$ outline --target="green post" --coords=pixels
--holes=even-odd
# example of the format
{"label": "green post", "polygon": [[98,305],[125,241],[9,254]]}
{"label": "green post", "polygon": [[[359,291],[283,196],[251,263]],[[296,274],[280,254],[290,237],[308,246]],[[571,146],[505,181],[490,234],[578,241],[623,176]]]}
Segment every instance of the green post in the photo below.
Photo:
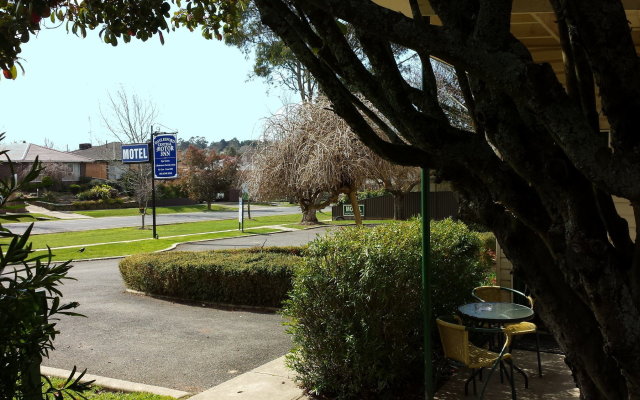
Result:
{"label": "green post", "polygon": [[429,171],[423,168],[421,170],[421,199],[422,243],[422,297],[423,319],[423,327],[424,335],[423,339],[424,355],[424,372],[425,398],[428,400],[432,399],[434,394],[434,378],[432,362],[431,329],[431,314],[432,310],[431,293],[431,287],[432,277],[430,261],[430,216],[428,200],[430,188]]}

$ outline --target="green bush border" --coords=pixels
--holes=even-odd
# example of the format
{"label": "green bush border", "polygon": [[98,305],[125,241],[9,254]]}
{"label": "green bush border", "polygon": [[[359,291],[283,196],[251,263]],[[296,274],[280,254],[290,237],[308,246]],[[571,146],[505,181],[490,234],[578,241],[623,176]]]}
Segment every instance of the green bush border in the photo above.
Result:
{"label": "green bush border", "polygon": [[217,304],[262,307],[280,307],[292,285],[294,270],[302,261],[301,257],[304,247],[272,247],[262,248],[257,247],[244,249],[219,250],[200,252],[172,252],[136,255],[125,258],[119,264],[120,271],[127,288],[153,295],[164,296],[190,301],[201,301]]}

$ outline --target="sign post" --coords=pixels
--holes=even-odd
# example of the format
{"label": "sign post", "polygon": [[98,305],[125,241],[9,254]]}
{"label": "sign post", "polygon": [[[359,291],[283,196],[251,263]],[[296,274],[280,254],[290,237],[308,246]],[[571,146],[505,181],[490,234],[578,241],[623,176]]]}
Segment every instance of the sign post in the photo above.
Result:
{"label": "sign post", "polygon": [[177,135],[172,133],[153,133],[153,165],[154,179],[173,179],[177,178]]}
{"label": "sign post", "polygon": [[244,232],[244,221],[243,202],[243,197],[242,194],[239,198],[239,212],[238,216],[239,230],[241,230],[241,232]]}
{"label": "sign post", "polygon": [[156,231],[156,202],[155,179],[174,179],[178,177],[177,168],[177,137],[176,133],[168,133],[158,132],[154,133],[152,128],[151,141],[151,154],[153,167],[152,176],[152,206],[153,238],[158,239]]}

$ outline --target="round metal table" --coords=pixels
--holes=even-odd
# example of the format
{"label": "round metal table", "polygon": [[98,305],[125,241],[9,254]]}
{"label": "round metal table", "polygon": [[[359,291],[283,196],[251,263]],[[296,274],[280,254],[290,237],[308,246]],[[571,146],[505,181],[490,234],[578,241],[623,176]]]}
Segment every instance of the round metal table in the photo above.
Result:
{"label": "round metal table", "polygon": [[498,324],[514,323],[528,320],[534,317],[534,313],[531,308],[515,303],[493,302],[478,302],[463,305],[458,308],[459,313],[468,318],[479,321]]}

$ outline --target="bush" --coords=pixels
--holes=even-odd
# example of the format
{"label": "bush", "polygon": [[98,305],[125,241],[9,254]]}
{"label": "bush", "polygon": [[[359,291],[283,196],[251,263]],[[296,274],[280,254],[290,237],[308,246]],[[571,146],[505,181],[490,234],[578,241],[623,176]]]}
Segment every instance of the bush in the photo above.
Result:
{"label": "bush", "polygon": [[301,247],[286,247],[284,248],[260,248],[198,252],[173,252],[137,255],[124,258],[119,265],[121,274],[128,288],[152,294],[175,297],[183,299],[227,304],[269,307],[280,307],[292,285],[293,270],[301,261]]}
{"label": "bush", "polygon": [[54,181],[52,177],[48,176],[43,176],[41,180],[40,186],[43,188],[49,188],[53,186],[54,185]]}
{"label": "bush", "polygon": [[[292,319],[290,326],[295,348],[287,357],[289,366],[295,370],[303,386],[312,392],[339,399],[391,398],[402,394],[405,387],[420,385],[422,374],[421,249],[420,223],[417,219],[409,222],[397,222],[379,227],[343,229],[330,236],[312,242],[304,262],[296,274],[290,300],[286,302],[284,314]],[[472,288],[480,284],[487,270],[480,260],[480,241],[477,235],[469,231],[464,224],[450,220],[432,222],[431,235],[433,282],[431,286],[434,315],[449,314],[458,306],[469,301]]]}
{"label": "bush", "polygon": [[104,200],[113,199],[118,196],[118,191],[112,187],[106,184],[102,184],[93,187],[88,190],[76,194],[77,198],[82,201],[89,200]]}
{"label": "bush", "polygon": [[77,184],[71,184],[70,186],[69,184],[69,189],[72,194],[77,195],[81,190],[81,186]]}
{"label": "bush", "polygon": [[188,195],[182,186],[176,183],[172,183],[166,182],[168,183],[159,183],[156,187],[158,193],[159,199],[169,199],[184,198],[188,197]]}
{"label": "bush", "polygon": [[76,201],[72,203],[70,207],[64,207],[68,210],[87,210],[110,209],[125,208],[135,206],[131,203],[126,203],[120,198],[110,199],[112,198],[108,198],[103,200],[94,200]]}

